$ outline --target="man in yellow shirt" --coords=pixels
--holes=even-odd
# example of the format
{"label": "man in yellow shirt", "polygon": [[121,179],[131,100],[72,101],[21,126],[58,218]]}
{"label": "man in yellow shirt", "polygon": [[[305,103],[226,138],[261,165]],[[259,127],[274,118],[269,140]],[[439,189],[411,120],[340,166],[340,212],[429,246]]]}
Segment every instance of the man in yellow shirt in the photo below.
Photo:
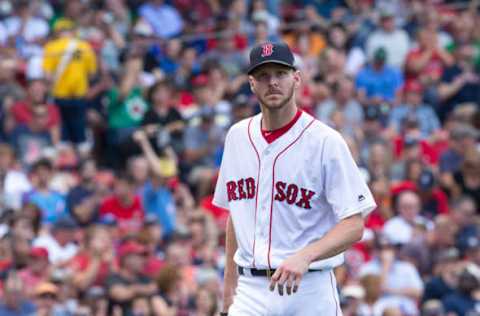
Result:
{"label": "man in yellow shirt", "polygon": [[74,30],[74,25],[72,21],[68,20],[58,20],[54,27],[55,38],[46,43],[44,51],[43,69],[52,86],[52,93],[56,103],[59,107],[62,119],[62,139],[65,141],[80,144],[85,142],[86,118],[87,103],[86,98],[89,88],[89,80],[97,72],[97,65],[95,53],[89,44],[85,41],[76,38]]}

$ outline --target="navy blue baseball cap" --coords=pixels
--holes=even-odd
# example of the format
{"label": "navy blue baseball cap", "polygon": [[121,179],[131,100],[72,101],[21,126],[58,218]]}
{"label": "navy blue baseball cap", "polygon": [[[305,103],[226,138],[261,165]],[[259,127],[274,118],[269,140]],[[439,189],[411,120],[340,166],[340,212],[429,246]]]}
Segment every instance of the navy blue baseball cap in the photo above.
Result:
{"label": "navy blue baseball cap", "polygon": [[272,43],[268,42],[256,46],[251,50],[250,55],[250,65],[247,73],[250,74],[258,67],[265,64],[270,63],[274,63],[286,66],[293,69],[297,69],[294,65],[294,56],[290,49],[288,45],[284,43]]}

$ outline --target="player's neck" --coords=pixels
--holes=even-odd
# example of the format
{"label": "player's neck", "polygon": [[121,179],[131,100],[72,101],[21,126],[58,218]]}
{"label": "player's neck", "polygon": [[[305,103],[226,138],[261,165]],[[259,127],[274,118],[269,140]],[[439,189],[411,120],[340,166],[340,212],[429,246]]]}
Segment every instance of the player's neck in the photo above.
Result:
{"label": "player's neck", "polygon": [[283,107],[280,109],[276,109],[272,110],[265,107],[263,107],[262,112],[262,129],[268,131],[272,131],[281,128],[289,123],[295,116],[298,110],[297,106],[294,104]]}

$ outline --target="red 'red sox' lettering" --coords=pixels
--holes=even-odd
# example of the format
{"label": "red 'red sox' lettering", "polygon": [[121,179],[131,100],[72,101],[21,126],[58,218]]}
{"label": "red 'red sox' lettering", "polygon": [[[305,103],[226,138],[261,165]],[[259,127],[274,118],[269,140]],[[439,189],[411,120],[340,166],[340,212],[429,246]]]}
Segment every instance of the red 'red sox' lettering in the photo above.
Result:
{"label": "red 'red sox' lettering", "polygon": [[[288,184],[281,181],[275,182],[275,189],[276,193],[274,197],[275,200],[281,202],[285,202],[291,205],[294,204],[297,206],[307,209],[311,209],[311,204],[310,202],[316,192],[304,188],[300,188],[295,184]],[[250,177],[250,178],[227,182],[228,202],[237,200],[252,199],[255,197],[256,188],[254,179]]]}

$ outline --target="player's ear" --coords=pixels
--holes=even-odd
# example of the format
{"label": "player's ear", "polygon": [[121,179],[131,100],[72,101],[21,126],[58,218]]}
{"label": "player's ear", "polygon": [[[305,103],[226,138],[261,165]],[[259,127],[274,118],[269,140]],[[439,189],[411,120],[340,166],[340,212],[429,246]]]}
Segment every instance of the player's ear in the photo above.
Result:
{"label": "player's ear", "polygon": [[249,75],[248,78],[250,89],[253,92],[255,92],[254,84],[254,80],[253,76]]}
{"label": "player's ear", "polygon": [[297,88],[300,86],[301,82],[301,74],[299,70],[295,70],[294,72],[294,76],[295,86]]}

